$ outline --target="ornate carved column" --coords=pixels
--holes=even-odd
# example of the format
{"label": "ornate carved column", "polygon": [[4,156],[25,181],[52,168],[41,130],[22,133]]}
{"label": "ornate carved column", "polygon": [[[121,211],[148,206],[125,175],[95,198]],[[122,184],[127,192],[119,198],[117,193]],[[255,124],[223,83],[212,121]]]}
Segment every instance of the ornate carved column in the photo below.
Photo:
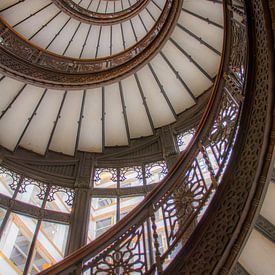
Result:
{"label": "ornate carved column", "polygon": [[71,222],[70,226],[69,239],[67,247],[67,254],[69,254],[86,244],[88,228],[89,224],[90,206],[90,194],[91,176],[93,172],[94,162],[90,155],[84,152],[85,153],[78,153],[79,157],[78,175],[76,179],[75,186],[75,199],[71,215]]}

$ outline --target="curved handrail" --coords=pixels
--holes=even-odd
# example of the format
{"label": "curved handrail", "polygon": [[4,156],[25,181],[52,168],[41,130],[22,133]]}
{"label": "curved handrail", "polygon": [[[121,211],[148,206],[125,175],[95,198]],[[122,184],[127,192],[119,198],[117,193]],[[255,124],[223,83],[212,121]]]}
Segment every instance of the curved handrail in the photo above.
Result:
{"label": "curved handrail", "polygon": [[[224,39],[223,57],[212,95],[194,138],[185,153],[181,155],[180,159],[168,175],[144,200],[142,204],[137,207],[111,229],[89,244],[76,251],[59,263],[40,274],[56,274],[65,270],[81,272],[90,269],[95,269],[101,271],[114,270],[122,268],[127,273],[138,269],[142,273],[149,273],[155,271],[162,272],[164,264],[168,262],[166,258],[188,238],[192,230],[192,226],[202,209],[210,199],[214,189],[216,190],[222,176],[224,168],[233,145],[237,129],[239,112],[241,108],[241,96],[243,92],[243,70],[246,64],[239,64],[238,68],[231,58],[230,63],[231,67],[227,71],[224,84],[222,77],[227,67],[228,56],[226,54],[230,46],[227,39]],[[168,249],[161,255],[159,248],[156,214],[160,210],[164,218],[162,222],[165,229]],[[145,256],[147,247],[151,247],[149,243],[154,244],[154,256],[149,259]],[[139,259],[134,259],[134,249],[140,249],[143,245],[143,252],[139,254]],[[231,23],[235,26],[244,34],[243,29],[239,27],[240,23],[236,20]],[[217,156],[216,147],[223,147]],[[225,35],[227,35],[229,26],[225,24]],[[229,87],[234,87],[234,94],[229,91]],[[202,174],[202,169],[206,170],[206,176]],[[149,250],[149,254],[153,254],[153,249]],[[129,262],[130,255],[134,263]],[[240,72],[236,73],[237,68]],[[213,153],[209,154],[210,149]]]}
{"label": "curved handrail", "polygon": [[[268,187],[270,174],[273,167],[275,123],[274,125],[274,108],[275,104],[274,97],[275,86],[274,73],[275,64],[274,35],[270,18],[270,7],[267,0],[231,0],[237,5],[230,8],[241,21],[241,25],[247,28],[248,47],[247,52],[247,64],[245,68],[244,85],[245,96],[235,150],[233,151],[221,185],[201,221],[186,244],[163,274],[231,274],[250,233],[253,229]],[[237,51],[234,57],[234,62],[242,62],[242,43],[235,43]],[[235,42],[240,41],[246,36],[235,37]],[[241,7],[246,6],[246,14]]]}

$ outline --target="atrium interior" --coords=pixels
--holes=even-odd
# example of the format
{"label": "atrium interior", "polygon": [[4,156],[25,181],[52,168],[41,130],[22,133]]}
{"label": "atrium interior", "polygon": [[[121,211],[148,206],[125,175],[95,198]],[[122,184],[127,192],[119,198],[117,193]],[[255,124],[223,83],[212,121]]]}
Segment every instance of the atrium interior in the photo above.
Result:
{"label": "atrium interior", "polygon": [[273,171],[275,134],[273,125],[275,0],[0,0],[0,275],[59,274],[244,274],[266,275],[275,273],[275,175]]}

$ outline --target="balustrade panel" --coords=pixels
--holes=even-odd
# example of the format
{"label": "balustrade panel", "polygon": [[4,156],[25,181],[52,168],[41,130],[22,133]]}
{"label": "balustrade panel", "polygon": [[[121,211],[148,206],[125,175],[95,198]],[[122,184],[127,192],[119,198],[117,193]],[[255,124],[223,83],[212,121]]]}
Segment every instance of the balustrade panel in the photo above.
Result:
{"label": "balustrade panel", "polygon": [[[201,218],[219,186],[234,145],[238,131],[238,124],[244,97],[244,87],[246,74],[247,36],[245,13],[244,7],[234,0],[228,7],[227,13],[231,18],[231,41],[227,41],[231,47],[229,66],[223,74],[224,80],[223,86],[220,90],[220,100],[217,106],[215,114],[207,131],[179,135],[177,139],[180,149],[183,145],[183,151],[191,136],[194,140],[192,154],[186,163],[180,167],[181,171],[177,178],[160,184],[158,191],[145,204],[138,216],[130,220],[128,225],[121,229],[118,238],[113,236],[109,230],[109,240],[107,245],[102,244],[101,248],[96,253],[91,250],[84,263],[82,271],[88,271],[92,274],[119,274],[123,273],[128,274],[153,274],[162,272],[185,244],[191,235],[195,227]],[[162,180],[167,168],[161,162],[145,166],[146,184]]]}

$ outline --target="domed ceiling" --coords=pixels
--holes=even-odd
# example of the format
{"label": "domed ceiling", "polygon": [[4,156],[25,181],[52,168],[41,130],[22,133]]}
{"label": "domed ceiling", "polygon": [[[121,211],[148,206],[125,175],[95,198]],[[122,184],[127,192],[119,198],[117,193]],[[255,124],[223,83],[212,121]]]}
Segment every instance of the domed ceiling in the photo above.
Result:
{"label": "domed ceiling", "polygon": [[[92,152],[101,152],[107,146],[128,146],[131,139],[152,135],[156,128],[175,122],[179,114],[196,104],[197,98],[213,85],[220,63],[223,39],[223,6],[220,1],[192,0],[178,1],[182,8],[174,7],[174,0],[104,0],[1,0],[0,5],[1,24],[0,33],[0,50],[2,50],[0,84],[0,145],[11,151],[16,151],[19,146],[45,156],[49,150],[74,155],[77,150]],[[165,20],[170,20],[169,25]]]}

